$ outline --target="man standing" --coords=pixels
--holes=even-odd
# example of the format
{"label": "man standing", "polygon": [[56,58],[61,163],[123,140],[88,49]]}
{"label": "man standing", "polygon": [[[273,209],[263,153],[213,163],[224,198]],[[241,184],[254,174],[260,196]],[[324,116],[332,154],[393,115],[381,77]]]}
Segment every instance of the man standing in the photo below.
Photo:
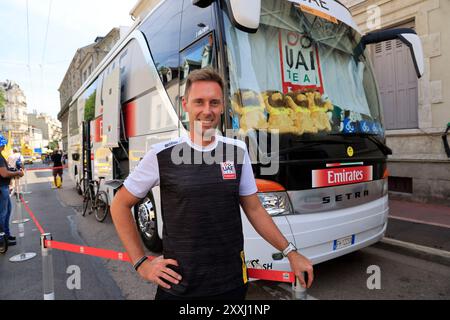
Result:
{"label": "man standing", "polygon": [[7,161],[10,168],[15,169],[19,169],[21,168],[17,168],[18,160],[20,160],[20,162],[23,166],[24,162],[24,158],[16,147],[13,148],[13,153],[8,157]]}
{"label": "man standing", "polygon": [[[310,261],[296,251],[295,247],[286,240],[260,202],[252,169],[246,146],[243,142],[214,135],[224,109],[223,80],[215,71],[207,69],[193,71],[187,79],[185,93],[182,103],[184,110],[189,114],[190,128],[189,136],[153,146],[126,181],[113,200],[111,211],[116,229],[136,269],[143,278],[159,285],[155,299],[160,300],[203,299],[245,299],[247,284],[240,205],[257,232],[273,246],[287,255],[292,269],[303,287],[310,287],[313,281],[313,267]],[[163,226],[163,255],[149,262],[145,255],[130,209],[156,185],[160,185]],[[303,277],[303,272],[308,272],[308,284]],[[210,159],[217,160],[212,164]]]}
{"label": "man standing", "polygon": [[16,171],[12,171],[8,170],[8,164],[6,160],[1,153],[4,149],[7,144],[7,140],[0,134],[0,227],[8,238],[8,245],[11,246],[16,244],[16,238],[10,234],[9,223],[11,212],[11,203],[9,191],[9,186],[11,178],[16,177],[22,177],[24,174],[22,170]]}
{"label": "man standing", "polygon": [[[51,161],[53,162],[53,171],[54,183],[55,187],[59,188],[62,186],[63,178],[62,157],[61,153],[58,152],[58,149],[55,149],[51,157]],[[57,184],[57,176],[59,176],[61,181],[60,185]]]}
{"label": "man standing", "polygon": [[[17,171],[23,168],[24,163],[24,159],[17,148],[15,146],[13,149],[13,153],[8,157],[7,161],[9,169],[13,171]],[[16,179],[14,179],[11,186],[15,191],[16,189],[14,188],[18,187],[18,185],[19,181]]]}

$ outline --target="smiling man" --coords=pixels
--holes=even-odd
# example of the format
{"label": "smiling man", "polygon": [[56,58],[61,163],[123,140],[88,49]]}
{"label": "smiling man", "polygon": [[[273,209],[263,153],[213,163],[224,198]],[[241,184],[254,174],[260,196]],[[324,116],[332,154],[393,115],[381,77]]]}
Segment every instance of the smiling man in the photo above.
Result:
{"label": "smiling man", "polygon": [[[310,287],[313,281],[313,269],[310,261],[296,251],[295,247],[286,240],[259,201],[256,184],[246,146],[242,141],[226,138],[215,133],[224,110],[223,81],[217,73],[209,68],[192,72],[187,79],[185,95],[182,102],[183,109],[188,113],[190,128],[189,136],[153,146],[129,177],[113,200],[111,212],[118,233],[138,273],[145,279],[158,284],[156,300],[209,299],[223,300],[227,299],[240,300],[246,299],[247,283],[240,205],[258,233],[288,258],[292,269],[304,287]],[[152,261],[147,260],[130,209],[153,188],[159,185],[161,190],[161,203],[163,223],[163,255]],[[308,272],[308,284],[304,281],[302,272]],[[216,159],[214,163],[209,163],[204,159]],[[194,159],[202,159],[199,163]]]}

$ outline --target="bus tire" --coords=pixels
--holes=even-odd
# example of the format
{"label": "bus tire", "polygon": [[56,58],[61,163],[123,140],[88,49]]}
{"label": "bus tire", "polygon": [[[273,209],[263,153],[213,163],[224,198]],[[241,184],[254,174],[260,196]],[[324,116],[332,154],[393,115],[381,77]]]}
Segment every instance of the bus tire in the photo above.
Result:
{"label": "bus tire", "polygon": [[135,205],[134,210],[134,215],[138,231],[145,245],[151,252],[158,253],[162,252],[162,241],[158,234],[158,228],[157,221],[156,208],[153,196],[149,194],[137,204]]}
{"label": "bus tire", "polygon": [[77,192],[79,195],[83,195],[83,192],[82,185],[84,182],[84,178],[80,179],[82,180],[76,182],[76,188]]}

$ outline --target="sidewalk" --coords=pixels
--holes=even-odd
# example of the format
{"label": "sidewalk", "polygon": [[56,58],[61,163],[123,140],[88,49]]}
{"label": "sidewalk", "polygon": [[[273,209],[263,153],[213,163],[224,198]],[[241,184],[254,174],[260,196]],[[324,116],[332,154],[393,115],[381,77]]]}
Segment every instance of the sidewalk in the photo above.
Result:
{"label": "sidewalk", "polygon": [[399,220],[418,223],[423,223],[440,227],[450,228],[450,207],[442,205],[429,204],[421,203],[416,203],[398,200],[389,199],[390,213],[390,217]]}
{"label": "sidewalk", "polygon": [[429,204],[410,202],[399,200],[389,199],[389,205],[390,209],[388,227],[385,237],[437,249],[446,251],[450,251],[450,207],[442,205]]}

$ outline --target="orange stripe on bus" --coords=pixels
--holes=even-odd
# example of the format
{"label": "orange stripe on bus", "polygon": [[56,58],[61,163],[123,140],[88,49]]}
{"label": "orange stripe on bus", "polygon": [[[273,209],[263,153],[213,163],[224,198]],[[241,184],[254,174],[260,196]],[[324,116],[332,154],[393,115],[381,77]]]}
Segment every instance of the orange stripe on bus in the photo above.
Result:
{"label": "orange stripe on bus", "polygon": [[304,5],[299,4],[301,5],[299,5],[302,11],[309,13],[316,16],[327,20],[333,23],[337,24],[338,22],[336,18],[321,11],[317,10],[314,9]]}
{"label": "orange stripe on bus", "polygon": [[256,183],[258,190],[258,192],[263,192],[261,193],[268,192],[285,191],[285,188],[280,184],[276,182],[267,180],[260,179],[256,179]]}

